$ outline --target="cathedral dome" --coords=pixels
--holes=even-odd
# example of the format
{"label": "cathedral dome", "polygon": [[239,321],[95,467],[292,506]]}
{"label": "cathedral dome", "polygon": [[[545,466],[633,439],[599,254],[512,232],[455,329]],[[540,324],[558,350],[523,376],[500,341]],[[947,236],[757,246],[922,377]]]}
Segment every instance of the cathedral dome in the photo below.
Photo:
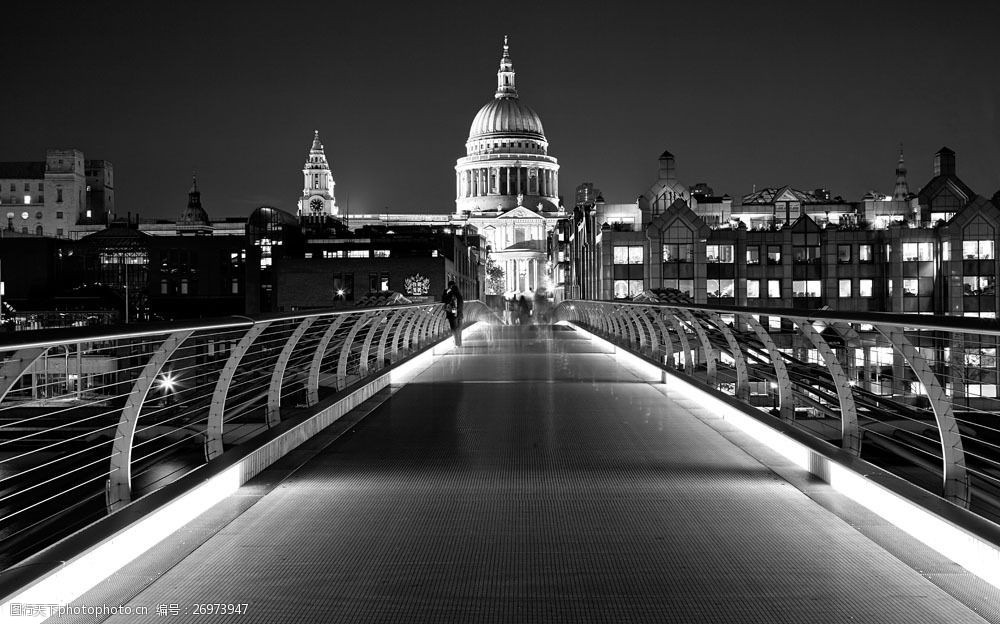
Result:
{"label": "cathedral dome", "polygon": [[513,136],[545,140],[543,127],[539,117],[535,111],[515,97],[501,97],[493,100],[482,107],[475,117],[470,128],[469,141],[488,138]]}

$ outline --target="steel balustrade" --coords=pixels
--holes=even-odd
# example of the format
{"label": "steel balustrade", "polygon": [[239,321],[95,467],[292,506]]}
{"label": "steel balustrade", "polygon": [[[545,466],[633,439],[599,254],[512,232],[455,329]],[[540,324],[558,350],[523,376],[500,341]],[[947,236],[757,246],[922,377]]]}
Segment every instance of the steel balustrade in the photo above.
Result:
{"label": "steel balustrade", "polygon": [[[683,372],[699,382],[901,476],[959,505],[996,521],[1000,518],[1000,412],[998,356],[1000,325],[994,320],[871,313],[847,313],[666,303],[576,301],[563,301],[554,311],[554,319],[574,322],[662,366],[683,368]],[[701,348],[695,350],[688,336],[696,336]]]}
{"label": "steel balustrade", "polygon": [[[345,310],[331,310],[253,318],[237,317],[213,321],[112,328],[81,328],[0,335],[0,567],[5,567],[40,548],[219,457],[230,447],[249,441],[292,415],[302,414],[425,347],[451,336],[442,303]],[[482,302],[468,301],[464,308],[467,323],[495,316]]]}

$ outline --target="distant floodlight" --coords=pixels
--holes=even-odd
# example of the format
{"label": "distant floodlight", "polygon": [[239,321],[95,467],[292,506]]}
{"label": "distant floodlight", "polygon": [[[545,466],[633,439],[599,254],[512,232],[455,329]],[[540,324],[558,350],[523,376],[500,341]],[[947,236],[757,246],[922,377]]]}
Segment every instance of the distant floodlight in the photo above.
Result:
{"label": "distant floodlight", "polygon": [[176,380],[171,373],[163,373],[159,382],[159,388],[165,392],[172,392],[175,388],[176,384]]}

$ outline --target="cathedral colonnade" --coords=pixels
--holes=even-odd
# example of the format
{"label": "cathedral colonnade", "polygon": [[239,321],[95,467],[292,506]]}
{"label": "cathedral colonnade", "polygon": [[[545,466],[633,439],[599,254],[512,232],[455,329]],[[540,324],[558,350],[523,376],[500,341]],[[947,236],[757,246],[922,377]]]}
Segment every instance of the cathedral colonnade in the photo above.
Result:
{"label": "cathedral colonnade", "polygon": [[492,195],[512,196],[521,195],[535,195],[547,197],[558,197],[558,171],[549,168],[509,166],[495,166],[493,167],[475,167],[461,170],[457,178],[458,182],[456,193],[459,198],[482,197]]}

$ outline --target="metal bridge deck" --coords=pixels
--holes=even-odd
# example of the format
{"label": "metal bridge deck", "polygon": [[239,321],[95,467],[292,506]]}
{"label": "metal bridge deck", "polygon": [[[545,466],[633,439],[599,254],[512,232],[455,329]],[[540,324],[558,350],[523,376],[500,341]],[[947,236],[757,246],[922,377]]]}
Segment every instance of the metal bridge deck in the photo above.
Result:
{"label": "metal bridge deck", "polygon": [[[465,337],[465,347],[444,357],[337,437],[313,445],[314,456],[297,469],[270,470],[204,517],[73,604],[122,604],[149,608],[149,615],[110,615],[108,622],[633,622],[997,622],[995,592],[957,566],[927,551],[861,508],[844,501],[823,484],[805,480],[692,402],[672,399],[666,391],[620,365],[585,337],[569,329],[523,331],[506,328]],[[248,603],[246,615],[195,616],[195,604]],[[156,615],[156,605],[176,606],[178,616]]]}

